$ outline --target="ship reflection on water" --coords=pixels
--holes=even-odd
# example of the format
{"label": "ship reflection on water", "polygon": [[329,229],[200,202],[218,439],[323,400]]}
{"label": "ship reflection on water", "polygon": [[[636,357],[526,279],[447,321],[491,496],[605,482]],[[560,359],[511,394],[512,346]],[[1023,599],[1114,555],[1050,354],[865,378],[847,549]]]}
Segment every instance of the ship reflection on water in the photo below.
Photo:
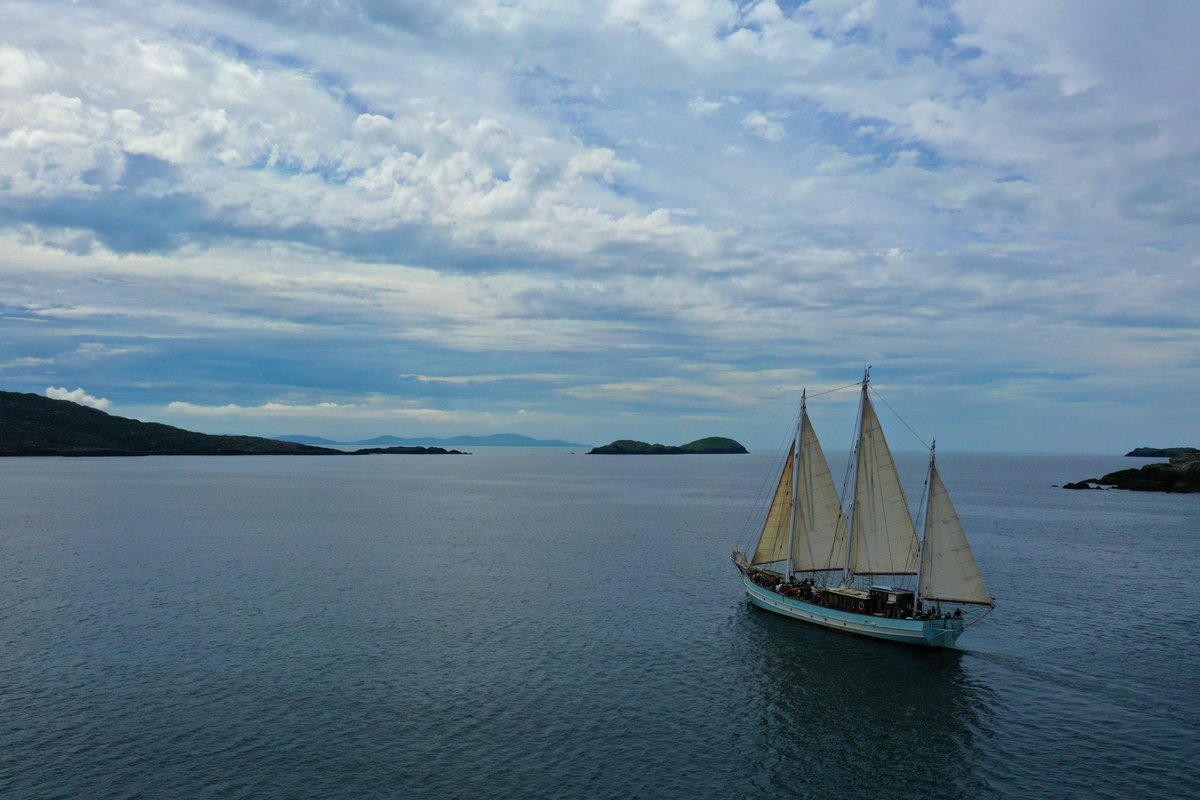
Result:
{"label": "ship reflection on water", "polygon": [[745,636],[743,652],[745,713],[754,719],[746,728],[759,732],[753,741],[739,743],[745,758],[754,763],[753,781],[763,791],[801,792],[810,796],[843,796],[852,789],[857,796],[988,797],[999,791],[987,785],[979,772],[965,765],[979,760],[996,699],[990,689],[971,673],[968,654],[952,650],[926,651],[818,629],[762,611],[747,603],[737,625]]}

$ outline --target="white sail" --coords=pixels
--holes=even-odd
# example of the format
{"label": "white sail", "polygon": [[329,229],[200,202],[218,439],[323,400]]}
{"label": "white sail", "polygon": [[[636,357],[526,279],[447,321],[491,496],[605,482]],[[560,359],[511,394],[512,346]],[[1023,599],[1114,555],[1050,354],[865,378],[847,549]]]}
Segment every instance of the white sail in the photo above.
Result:
{"label": "white sail", "polygon": [[852,522],[850,570],[855,574],[916,574],[918,543],[914,526],[893,459],[864,385]]}
{"label": "white sail", "polygon": [[754,565],[760,565],[786,561],[788,542],[791,531],[794,450],[794,446],[789,452],[756,549],[750,563]]}
{"label": "white sail", "polygon": [[821,447],[805,410],[802,415],[797,493],[798,497],[795,536],[791,550],[793,571],[804,571],[840,569],[844,563],[847,529],[839,496]]}
{"label": "white sail", "polygon": [[992,605],[993,599],[987,591],[960,521],[934,464],[930,470],[929,496],[922,551],[919,592],[923,598]]}

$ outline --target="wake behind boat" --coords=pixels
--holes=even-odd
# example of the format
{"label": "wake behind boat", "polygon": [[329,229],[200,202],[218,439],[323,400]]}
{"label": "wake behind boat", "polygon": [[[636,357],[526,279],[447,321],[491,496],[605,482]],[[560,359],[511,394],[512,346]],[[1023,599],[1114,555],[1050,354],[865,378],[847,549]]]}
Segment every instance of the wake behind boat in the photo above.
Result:
{"label": "wake behind boat", "polygon": [[951,649],[966,627],[994,608],[958,517],[937,469],[935,447],[930,447],[929,471],[922,503],[925,524],[919,540],[892,456],[871,401],[869,367],[862,381],[855,452],[851,456],[853,471],[848,477],[853,500],[846,513],[807,412],[807,397],[802,397],[799,422],[753,555],[734,549],[733,557],[750,600],[762,609],[829,628],[914,645]]}

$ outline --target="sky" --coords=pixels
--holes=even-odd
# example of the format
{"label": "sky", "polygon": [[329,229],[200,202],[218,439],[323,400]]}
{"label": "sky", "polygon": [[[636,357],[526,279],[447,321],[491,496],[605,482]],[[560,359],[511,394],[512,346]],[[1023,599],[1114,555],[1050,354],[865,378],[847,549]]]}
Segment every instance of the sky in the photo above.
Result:
{"label": "sky", "polygon": [[[583,4],[528,0],[284,0],[172,2],[0,2],[0,390],[31,392],[93,405],[111,413],[211,433],[318,435],[334,439],[511,432],[596,445],[625,437],[676,444],[715,434],[771,449],[784,439],[800,397],[857,382],[868,364],[894,450],[917,449],[936,436],[941,451],[1121,453],[1136,446],[1200,445],[1200,47],[1200,5],[1190,0],[942,0],[703,1],[619,0]],[[828,450],[850,445],[856,392],[815,397],[808,409]]]}

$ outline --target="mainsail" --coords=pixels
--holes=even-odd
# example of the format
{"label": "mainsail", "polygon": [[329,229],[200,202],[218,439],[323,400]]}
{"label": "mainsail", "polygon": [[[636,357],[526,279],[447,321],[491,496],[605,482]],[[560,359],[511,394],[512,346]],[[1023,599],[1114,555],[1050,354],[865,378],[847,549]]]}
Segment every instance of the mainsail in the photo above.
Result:
{"label": "mainsail", "polygon": [[[750,563],[758,565],[788,561],[790,553],[790,572],[841,569],[845,548],[846,526],[839,497],[829,468],[806,411],[802,408],[800,429],[785,462],[756,550]],[[798,462],[798,474],[792,476]]]}
{"label": "mainsail", "polygon": [[934,463],[931,462],[928,506],[922,548],[919,593],[922,598],[943,601],[992,605],[994,601],[987,591],[960,521]]}
{"label": "mainsail", "polygon": [[861,416],[852,522],[849,569],[851,573],[861,575],[885,574],[904,575],[916,573],[918,545],[915,529],[893,459],[864,384],[861,405]]}
{"label": "mainsail", "polygon": [[846,547],[846,526],[840,499],[829,468],[818,440],[805,410],[803,410],[800,435],[796,525],[791,553],[793,571],[821,571],[841,568]]}

